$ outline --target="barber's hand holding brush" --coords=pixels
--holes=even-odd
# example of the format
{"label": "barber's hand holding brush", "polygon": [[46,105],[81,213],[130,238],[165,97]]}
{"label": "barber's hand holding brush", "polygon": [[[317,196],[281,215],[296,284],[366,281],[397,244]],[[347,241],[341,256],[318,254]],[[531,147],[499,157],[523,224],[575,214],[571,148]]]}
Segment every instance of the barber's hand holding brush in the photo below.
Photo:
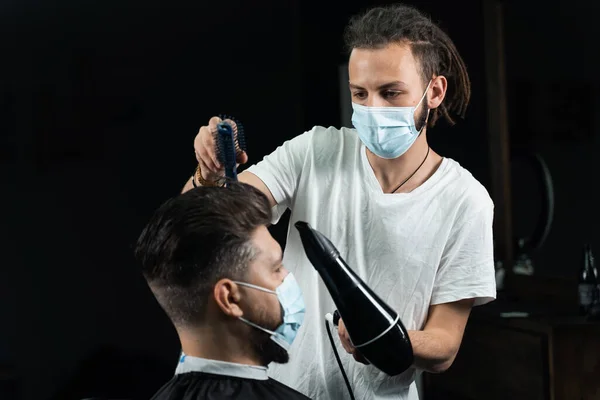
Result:
{"label": "barber's hand holding brush", "polygon": [[[222,179],[224,175],[224,168],[219,161],[217,150],[216,141],[217,125],[224,120],[216,116],[211,118],[206,126],[202,126],[199,131],[194,140],[194,146],[196,158],[199,164],[201,176],[205,181],[216,182]],[[238,164],[244,164],[248,161],[248,157],[245,151],[240,150],[237,155],[236,160]],[[237,125],[233,120],[227,119],[225,121],[230,123],[235,130]]]}

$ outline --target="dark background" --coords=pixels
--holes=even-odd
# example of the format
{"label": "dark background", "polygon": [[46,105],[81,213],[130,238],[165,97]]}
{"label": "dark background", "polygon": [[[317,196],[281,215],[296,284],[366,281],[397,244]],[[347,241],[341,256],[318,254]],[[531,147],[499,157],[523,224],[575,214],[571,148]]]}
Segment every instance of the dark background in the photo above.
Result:
{"label": "dark background", "polygon": [[[95,395],[146,399],[172,375],[179,348],[175,332],[146,287],[132,257],[132,246],[151,212],[168,197],[176,195],[195,167],[192,138],[211,116],[222,112],[232,114],[245,123],[251,164],[258,161],[283,142],[316,125],[341,125],[338,68],[347,58],[342,49],[342,31],[350,15],[370,5],[387,2],[347,1],[342,3],[292,0],[280,1],[66,1],[4,0],[0,12],[0,136],[1,218],[0,331],[1,399],[72,399]],[[600,121],[597,70],[600,27],[596,20],[600,5],[590,1],[575,0],[548,8],[545,2],[507,1],[505,30],[511,138],[514,148],[533,148],[544,156],[554,177],[556,196],[555,223],[545,246],[535,257],[536,273],[572,277],[577,273],[580,249],[584,241],[598,244],[596,196],[598,135]],[[474,95],[466,120],[453,127],[441,126],[429,133],[433,149],[458,161],[490,189],[490,158],[486,134],[486,98],[482,1],[415,1],[408,1],[428,13],[450,34],[470,69]],[[517,234],[527,234],[538,208],[537,193],[526,179],[515,179],[513,199]],[[284,244],[287,220],[272,229],[278,240]]]}

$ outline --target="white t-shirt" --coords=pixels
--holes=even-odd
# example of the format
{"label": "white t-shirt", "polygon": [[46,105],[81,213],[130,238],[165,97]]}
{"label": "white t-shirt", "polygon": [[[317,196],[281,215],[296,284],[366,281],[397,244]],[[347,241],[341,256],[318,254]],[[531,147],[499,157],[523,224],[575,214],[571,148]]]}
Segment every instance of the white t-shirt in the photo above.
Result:
{"label": "white t-shirt", "polygon": [[[278,205],[274,209],[273,223],[277,222],[286,208],[292,209],[283,263],[295,276],[303,291],[306,307],[305,320],[290,350],[290,362],[284,365],[270,364],[269,376],[317,400],[349,399],[345,384],[334,356],[326,330],[324,316],[336,308],[323,282],[306,256],[294,223],[299,220],[305,221],[329,238],[349,265],[371,289],[396,311],[407,329],[420,331],[425,325],[429,306],[474,297],[477,305],[493,300],[496,294],[493,255],[493,203],[486,190],[470,173],[453,160],[444,158],[438,170],[425,182],[410,193],[384,194],[367,159],[366,149],[353,129],[317,127],[285,143],[248,170],[259,177],[271,191]],[[357,399],[419,399],[414,381],[419,371],[411,368],[399,376],[389,377],[372,366],[360,364],[344,351],[334,330],[336,345]]]}

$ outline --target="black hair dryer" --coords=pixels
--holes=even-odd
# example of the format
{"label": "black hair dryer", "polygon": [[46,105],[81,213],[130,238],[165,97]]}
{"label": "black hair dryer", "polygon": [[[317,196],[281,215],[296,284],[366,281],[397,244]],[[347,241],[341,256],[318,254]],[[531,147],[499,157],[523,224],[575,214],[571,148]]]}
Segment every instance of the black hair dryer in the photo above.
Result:
{"label": "black hair dryer", "polygon": [[375,367],[390,376],[395,376],[405,371],[412,365],[414,358],[412,347],[408,334],[397,313],[375,294],[345,262],[333,244],[321,233],[313,229],[305,222],[299,221],[294,224],[299,232],[307,256],[323,280],[338,309],[339,314],[343,321],[353,344],[364,357]]}

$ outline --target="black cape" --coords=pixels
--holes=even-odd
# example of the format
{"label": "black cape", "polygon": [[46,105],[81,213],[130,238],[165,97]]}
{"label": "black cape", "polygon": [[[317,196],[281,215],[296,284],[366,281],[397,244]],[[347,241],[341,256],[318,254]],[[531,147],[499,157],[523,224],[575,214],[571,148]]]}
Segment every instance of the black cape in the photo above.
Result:
{"label": "black cape", "polygon": [[302,394],[273,379],[260,380],[193,371],[176,375],[155,394],[152,400],[211,400],[240,399],[251,400],[255,399],[268,400],[282,399],[287,400],[311,400]]}

